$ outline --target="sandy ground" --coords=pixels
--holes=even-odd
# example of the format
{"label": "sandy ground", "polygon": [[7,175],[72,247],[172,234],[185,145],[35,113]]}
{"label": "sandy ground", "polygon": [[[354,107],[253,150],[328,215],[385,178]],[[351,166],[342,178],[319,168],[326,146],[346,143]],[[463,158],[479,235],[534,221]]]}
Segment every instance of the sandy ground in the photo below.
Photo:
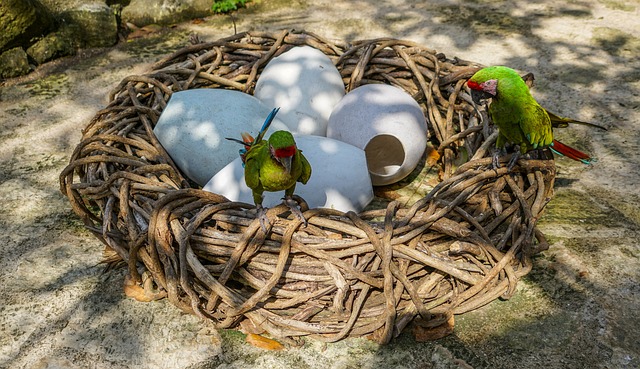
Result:
{"label": "sandy ground", "polygon": [[596,154],[598,162],[588,167],[559,158],[556,194],[540,224],[553,246],[536,259],[533,272],[520,283],[517,294],[509,301],[496,301],[482,309],[457,317],[455,334],[434,343],[417,343],[406,333],[385,348],[360,338],[327,345],[311,341],[303,347],[277,352],[263,351],[245,344],[243,335],[234,331],[217,331],[195,317],[185,315],[166,301],[142,303],[125,298],[122,291],[123,270],[103,275],[100,261],[102,244],[85,231],[58,190],[58,178],[89,119],[106,104],[106,93],[127,75],[143,73],[152,62],[188,43],[188,33],[197,32],[203,40],[213,40],[234,33],[229,16],[214,16],[199,24],[184,23],[148,37],[53,63],[20,80],[4,82],[0,90],[0,368],[465,368],[640,368],[640,190],[639,158],[640,138],[640,2],[631,0],[521,1],[391,1],[266,1],[236,14],[237,31],[296,28],[347,41],[384,36],[414,40],[448,55],[487,64],[502,64],[536,74],[535,96],[552,111],[606,125],[608,133],[578,127],[557,131],[556,137]]}

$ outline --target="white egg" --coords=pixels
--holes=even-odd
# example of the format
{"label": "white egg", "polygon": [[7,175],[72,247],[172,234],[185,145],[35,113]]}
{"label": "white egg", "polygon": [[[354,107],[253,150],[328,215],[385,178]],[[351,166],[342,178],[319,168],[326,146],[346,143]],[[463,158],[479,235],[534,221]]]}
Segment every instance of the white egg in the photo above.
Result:
{"label": "white egg", "polygon": [[268,106],[280,107],[279,117],[289,128],[292,133],[325,136],[327,123],[332,110],[337,103],[345,94],[345,90],[341,75],[328,56],[313,47],[303,46],[293,48],[274,58],[268,63],[257,80],[254,95]]}
{"label": "white egg", "polygon": [[[312,170],[311,176],[307,184],[297,183],[295,193],[307,201],[310,208],[324,207],[336,209],[345,212],[350,211],[359,212],[367,206],[374,196],[370,177],[367,170],[364,151],[355,147],[336,140],[318,136],[296,135],[295,139],[298,147],[310,163]],[[233,201],[238,201],[253,204],[252,191],[246,185],[244,177],[244,170],[241,160],[237,159],[225,167],[206,184],[202,189],[222,195]],[[284,196],[284,191],[279,192],[264,192],[263,206],[270,207],[281,203]]]}
{"label": "white egg", "polygon": [[[237,91],[218,89],[192,89],[174,93],[161,115],[154,129],[155,135],[176,164],[185,175],[202,186],[216,173],[239,156],[238,152],[242,145],[225,139],[227,137],[241,139],[241,132],[247,132],[256,136],[273,107],[266,106],[253,96]],[[288,129],[276,116],[269,131]]]}
{"label": "white egg", "polygon": [[353,145],[364,150],[373,185],[387,185],[401,180],[411,173],[416,167],[426,148],[428,131],[424,115],[418,103],[405,91],[391,85],[379,84],[369,84],[358,87],[344,96],[334,109],[328,122],[327,136]]}

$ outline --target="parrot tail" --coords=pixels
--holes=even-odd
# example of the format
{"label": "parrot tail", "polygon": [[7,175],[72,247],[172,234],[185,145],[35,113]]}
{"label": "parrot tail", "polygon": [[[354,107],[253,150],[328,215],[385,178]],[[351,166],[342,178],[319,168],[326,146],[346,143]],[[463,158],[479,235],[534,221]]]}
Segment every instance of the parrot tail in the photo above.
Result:
{"label": "parrot tail", "polygon": [[550,148],[554,153],[565,156],[574,160],[579,161],[585,164],[591,164],[591,162],[595,160],[588,155],[578,150],[568,146],[554,139],[550,147]]}
{"label": "parrot tail", "polygon": [[246,132],[241,133],[242,140],[237,139],[233,138],[225,138],[228,140],[236,142],[244,145],[247,152],[251,147],[251,146],[258,143],[263,140],[263,138],[280,108],[279,107],[272,110],[266,119],[258,134],[255,139],[248,133]]}
{"label": "parrot tail", "polygon": [[274,119],[280,108],[278,107],[279,108],[274,108],[267,117],[254,142],[257,143],[263,140],[263,138],[266,132]]}
{"label": "parrot tail", "polygon": [[553,128],[566,128],[570,124],[576,124],[588,126],[601,129],[607,131],[607,128],[598,124],[587,122],[576,120],[575,119],[562,117],[556,114],[545,109],[550,118]]}

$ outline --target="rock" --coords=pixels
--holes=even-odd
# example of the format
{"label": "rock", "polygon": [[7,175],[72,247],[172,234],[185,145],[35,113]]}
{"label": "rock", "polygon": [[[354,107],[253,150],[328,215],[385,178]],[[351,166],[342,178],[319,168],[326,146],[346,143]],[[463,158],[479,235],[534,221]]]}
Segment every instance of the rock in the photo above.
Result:
{"label": "rock", "polygon": [[[294,136],[297,145],[309,162],[312,168],[312,174],[307,184],[297,183],[295,193],[303,198],[308,204],[310,208],[331,208],[345,212],[352,211],[357,213],[363,210],[374,197],[373,189],[366,165],[366,160],[364,151],[354,146],[339,141],[324,137],[308,135]],[[246,185],[244,177],[244,171],[241,160],[237,158],[214,176],[202,189],[222,195],[231,200],[253,204],[252,191]],[[283,192],[265,192],[263,206],[270,207],[280,204],[284,195]]]}
{"label": "rock", "polygon": [[[228,137],[241,139],[241,132],[247,132],[255,137],[259,131],[271,110],[251,95],[237,91],[220,89],[192,89],[174,93],[155,126],[154,132],[159,141],[183,173],[201,186],[207,183],[212,176],[233,160],[239,157],[238,151],[243,145],[224,139]],[[270,128],[270,132],[287,128],[276,116]]]}
{"label": "rock", "polygon": [[131,0],[106,0],[106,4],[109,6],[116,5],[126,6],[130,4]]}
{"label": "rock", "polygon": [[71,55],[75,53],[72,40],[68,36],[68,35],[62,32],[55,32],[49,34],[28,48],[26,52],[37,64],[41,64],[55,58]]}
{"label": "rock", "polygon": [[54,25],[53,17],[41,3],[37,0],[2,0],[0,3],[0,35],[0,52],[5,51],[17,46],[28,45],[33,38],[45,35]]}
{"label": "rock", "polygon": [[0,54],[0,78],[11,78],[27,74],[30,70],[27,53],[21,47],[17,47]]}
{"label": "rock", "polygon": [[80,48],[107,47],[114,45],[117,41],[117,33],[118,29],[117,24],[116,15],[112,9],[103,3],[91,3],[81,5],[76,8],[64,12],[60,15],[66,24],[66,27],[62,27],[63,31],[72,34],[77,44],[73,46],[76,46]]}
{"label": "rock", "polygon": [[131,0],[129,4],[123,8],[122,15],[122,19],[132,23],[139,27],[149,24],[155,23],[165,25],[174,23],[199,17],[203,17],[211,15],[211,9],[212,0],[185,0],[181,1],[169,0]]}
{"label": "rock", "polygon": [[307,134],[325,136],[328,119],[334,107],[345,94],[345,88],[341,75],[329,57],[319,50],[309,46],[293,48],[274,58],[267,64],[257,81],[254,94],[259,99],[267,106],[280,107],[279,117],[290,129],[295,134]]}

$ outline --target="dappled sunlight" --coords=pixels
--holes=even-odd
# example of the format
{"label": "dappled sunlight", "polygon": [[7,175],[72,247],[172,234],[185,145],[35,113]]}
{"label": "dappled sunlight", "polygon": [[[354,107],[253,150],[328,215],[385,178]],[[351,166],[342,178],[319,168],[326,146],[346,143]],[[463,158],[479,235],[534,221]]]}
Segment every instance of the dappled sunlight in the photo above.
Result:
{"label": "dappled sunlight", "polygon": [[[433,343],[417,343],[409,329],[385,347],[364,339],[348,339],[331,345],[314,341],[279,354],[245,346],[241,333],[222,332],[223,340],[204,322],[175,308],[168,300],[145,304],[125,298],[122,291],[123,269],[102,274],[101,258],[104,245],[83,227],[58,189],[58,178],[81,137],[81,131],[96,113],[108,104],[107,94],[126,76],[146,73],[151,63],[187,44],[189,33],[196,31],[205,42],[233,35],[230,16],[214,16],[199,24],[185,23],[169,27],[160,34],[66,59],[54,67],[40,68],[29,77],[0,84],[0,226],[3,236],[0,263],[0,326],[5,335],[0,336],[0,367],[51,367],[71,362],[91,363],[97,367],[239,367],[239,362],[256,368],[285,367],[431,368],[438,350],[447,350],[453,359],[463,360],[476,368],[565,368],[589,364],[595,367],[636,367],[640,360],[637,336],[640,272],[638,170],[640,159],[640,62],[637,57],[640,30],[637,26],[638,4],[630,1],[462,1],[445,0],[399,2],[317,0],[278,5],[266,0],[234,14],[238,31],[292,28],[314,32],[326,38],[352,41],[382,37],[411,40],[453,57],[489,65],[498,64],[535,74],[533,93],[543,106],[561,115],[603,124],[609,131],[573,126],[555,131],[559,139],[580,145],[599,159],[588,167],[561,158],[557,160],[556,192],[539,224],[551,247],[535,258],[531,274],[524,277],[512,299],[495,301],[482,308],[456,317],[455,334]],[[337,148],[323,143],[326,153],[335,153]]]}

